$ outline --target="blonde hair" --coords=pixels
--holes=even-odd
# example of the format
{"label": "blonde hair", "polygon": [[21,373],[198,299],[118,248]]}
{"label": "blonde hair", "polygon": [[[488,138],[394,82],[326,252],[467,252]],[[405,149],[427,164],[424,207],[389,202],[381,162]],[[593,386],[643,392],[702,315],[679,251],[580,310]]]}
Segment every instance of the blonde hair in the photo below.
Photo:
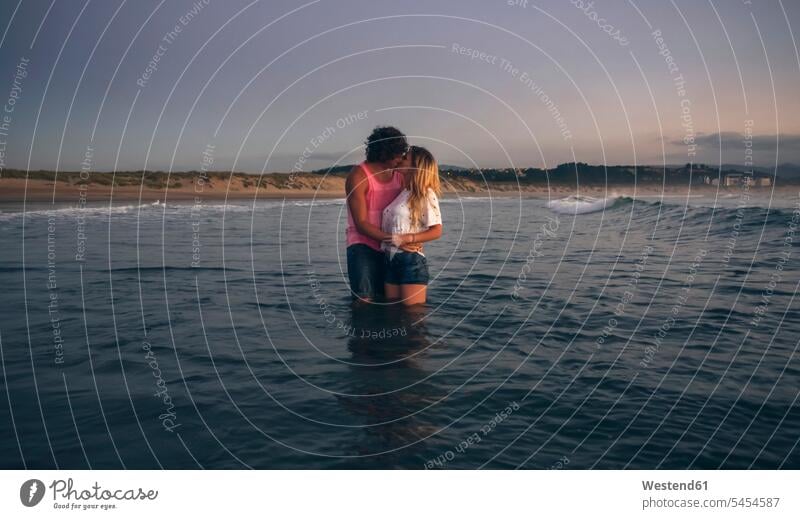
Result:
{"label": "blonde hair", "polygon": [[412,167],[408,184],[408,189],[410,193],[408,201],[410,212],[412,226],[418,226],[421,220],[423,209],[427,203],[429,189],[432,190],[437,196],[441,196],[441,189],[438,166],[436,161],[433,156],[427,149],[416,146],[411,146],[409,152],[412,158]]}

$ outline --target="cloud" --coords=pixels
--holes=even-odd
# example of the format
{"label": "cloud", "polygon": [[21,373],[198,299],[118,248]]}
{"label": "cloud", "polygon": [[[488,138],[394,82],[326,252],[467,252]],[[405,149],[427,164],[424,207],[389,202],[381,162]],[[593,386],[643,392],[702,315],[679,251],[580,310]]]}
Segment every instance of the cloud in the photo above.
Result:
{"label": "cloud", "polygon": [[[742,163],[745,159],[745,134],[737,132],[720,132],[707,134],[701,133],[697,134],[695,138],[696,150],[699,161],[713,162],[722,151],[723,162]],[[778,152],[780,162],[800,162],[800,134],[763,134],[751,136],[753,157],[754,163],[774,163],[775,153]],[[681,139],[671,139],[668,143],[674,146],[687,147]]]}
{"label": "cloud", "polygon": [[[718,133],[704,134],[700,133],[695,138],[695,142],[699,149],[706,151],[717,151],[721,145],[722,150],[743,150],[745,147],[745,137],[743,133],[733,132],[722,132]],[[800,134],[781,134],[777,136],[774,134],[764,134],[762,135],[753,135],[751,139],[753,150],[774,152],[776,145],[783,151],[789,151],[800,152]],[[682,139],[670,140],[670,144],[684,146]]]}

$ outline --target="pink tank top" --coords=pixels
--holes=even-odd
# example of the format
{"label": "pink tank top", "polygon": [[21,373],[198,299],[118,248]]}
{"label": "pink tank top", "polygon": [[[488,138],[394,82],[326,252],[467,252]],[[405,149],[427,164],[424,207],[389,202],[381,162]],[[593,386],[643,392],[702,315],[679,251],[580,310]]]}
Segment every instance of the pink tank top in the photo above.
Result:
{"label": "pink tank top", "polygon": [[[365,173],[368,184],[366,195],[367,215],[367,221],[380,229],[383,210],[392,202],[403,189],[401,173],[394,170],[391,181],[383,183],[375,179],[372,173],[365,164],[361,162],[360,166]],[[348,203],[347,211],[348,217],[348,224],[346,230],[347,245],[364,244],[380,252],[380,242],[360,233],[355,226]]]}

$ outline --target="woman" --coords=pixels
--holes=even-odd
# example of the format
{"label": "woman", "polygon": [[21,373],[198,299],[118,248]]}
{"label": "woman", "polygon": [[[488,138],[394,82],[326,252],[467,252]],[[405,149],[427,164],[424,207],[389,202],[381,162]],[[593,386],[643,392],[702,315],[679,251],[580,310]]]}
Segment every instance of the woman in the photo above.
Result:
{"label": "woman", "polygon": [[427,261],[421,249],[417,253],[402,249],[408,244],[417,244],[439,239],[442,233],[442,222],[438,198],[441,193],[437,162],[429,151],[421,147],[411,146],[408,152],[409,167],[404,177],[404,189],[384,210],[382,216],[382,230],[393,237],[383,241],[382,247],[385,252],[386,274],[384,289],[387,300],[400,302],[408,306],[426,302],[426,290],[429,279]]}

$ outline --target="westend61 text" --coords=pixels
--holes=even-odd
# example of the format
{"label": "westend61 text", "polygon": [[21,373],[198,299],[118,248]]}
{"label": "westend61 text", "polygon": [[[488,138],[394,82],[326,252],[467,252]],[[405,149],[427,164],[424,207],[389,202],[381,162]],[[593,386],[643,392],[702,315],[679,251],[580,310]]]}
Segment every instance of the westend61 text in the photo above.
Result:
{"label": "westend61 text", "polygon": [[667,491],[680,490],[689,490],[708,491],[708,481],[694,480],[686,482],[666,482],[644,481],[643,479],[642,484],[643,490]]}

